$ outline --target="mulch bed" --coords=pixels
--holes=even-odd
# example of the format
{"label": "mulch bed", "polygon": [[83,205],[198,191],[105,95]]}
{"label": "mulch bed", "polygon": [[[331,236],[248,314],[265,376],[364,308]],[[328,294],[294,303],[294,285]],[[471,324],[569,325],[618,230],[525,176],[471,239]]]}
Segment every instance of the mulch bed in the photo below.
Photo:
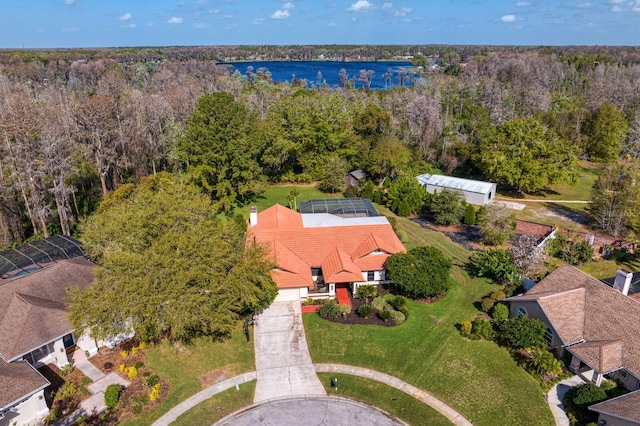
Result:
{"label": "mulch bed", "polygon": [[[390,320],[385,321],[378,317],[377,313],[373,312],[366,318],[363,318],[356,314],[358,308],[366,303],[354,298],[350,291],[349,294],[352,306],[351,312],[345,316],[340,316],[334,320],[325,317],[326,320],[338,323],[345,324],[377,325],[387,327],[392,327],[396,325],[394,321]],[[389,293],[388,289],[384,289],[381,285],[378,289],[379,294],[382,295]]]}

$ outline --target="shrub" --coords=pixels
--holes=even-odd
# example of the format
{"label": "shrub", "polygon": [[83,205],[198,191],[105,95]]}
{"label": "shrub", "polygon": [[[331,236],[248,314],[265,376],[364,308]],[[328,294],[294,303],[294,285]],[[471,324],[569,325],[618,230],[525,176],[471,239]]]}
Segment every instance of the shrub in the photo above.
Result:
{"label": "shrub", "polygon": [[154,401],[155,401],[159,398],[161,389],[161,385],[160,383],[156,383],[152,388],[149,394],[149,400],[153,402]]}
{"label": "shrub", "polygon": [[403,244],[408,242],[409,241],[409,237],[408,233],[404,230],[401,229],[396,232],[396,233],[398,237]]}
{"label": "shrub", "polygon": [[356,290],[355,296],[358,300],[362,301],[366,301],[370,298],[374,298],[378,296],[377,288],[373,285],[359,285]]}
{"label": "shrub", "polygon": [[340,304],[339,303],[338,308],[341,316],[346,317],[350,312],[351,314],[351,306],[344,304]]}
{"label": "shrub", "polygon": [[396,310],[401,311],[407,304],[407,299],[401,295],[398,295],[391,297],[388,299],[388,303]]}
{"label": "shrub", "polygon": [[340,316],[340,310],[337,305],[335,301],[331,300],[326,300],[324,304],[319,308],[317,312],[320,317],[335,320]]}
{"label": "shrub", "polygon": [[53,405],[50,409],[48,414],[45,419],[48,422],[55,422],[58,418],[60,415],[60,406],[56,405]]}
{"label": "shrub", "polygon": [[112,408],[116,406],[119,400],[122,389],[123,389],[121,385],[116,384],[112,384],[107,387],[104,394],[104,398],[105,404],[107,408]]}
{"label": "shrub", "polygon": [[497,302],[503,301],[506,297],[506,295],[504,291],[499,290],[492,292],[490,295],[491,298]]}
{"label": "shrub", "polygon": [[391,312],[391,318],[394,322],[397,325],[403,323],[406,319],[405,313],[395,310],[391,311],[388,312]]}
{"label": "shrub", "polygon": [[122,357],[125,358],[129,356],[129,351],[125,350],[123,350],[120,352]]}
{"label": "shrub", "polygon": [[137,361],[135,364],[135,368],[138,369],[142,368],[143,366],[144,368],[144,363],[141,361]]}
{"label": "shrub", "polygon": [[126,368],[127,377],[130,379],[137,377],[138,373],[137,368],[134,366],[130,366]]}
{"label": "shrub", "polygon": [[148,348],[148,343],[147,343],[143,341],[141,341],[138,347],[139,350],[144,350]]}
{"label": "shrub", "polygon": [[74,368],[73,363],[74,362],[70,362],[62,367],[60,370],[60,374],[61,376],[65,376],[72,372]]}
{"label": "shrub", "polygon": [[509,315],[509,309],[506,305],[502,303],[495,304],[492,310],[492,318],[495,320],[499,321],[508,319]]}
{"label": "shrub", "polygon": [[399,204],[397,211],[397,214],[402,217],[406,217],[411,215],[413,213],[411,208],[408,203],[404,202],[406,201],[401,201]]}
{"label": "shrub", "polygon": [[471,204],[467,204],[465,209],[465,213],[463,221],[464,224],[470,226],[475,225],[477,219],[475,207]]}
{"label": "shrub", "polygon": [[159,383],[159,376],[155,375],[153,375],[146,378],[143,383],[145,387],[151,388],[157,384]]}
{"label": "shrub", "polygon": [[605,390],[592,383],[585,383],[570,389],[571,393],[570,397],[573,403],[578,407],[586,409],[590,405],[600,402],[606,399],[607,397]]}
{"label": "shrub", "polygon": [[502,342],[515,348],[546,347],[544,337],[547,327],[545,323],[538,319],[530,318],[524,315],[519,316],[505,321],[499,325],[500,335]]}
{"label": "shrub", "polygon": [[384,309],[388,304],[384,297],[383,296],[379,296],[375,298],[374,298],[372,302],[371,301],[371,306],[376,310],[380,311]]}
{"label": "shrub", "polygon": [[389,275],[397,289],[407,296],[413,298],[431,297],[445,293],[451,284],[449,276],[452,263],[440,250],[434,247],[417,247],[405,253],[395,253],[388,259],[386,264]]}
{"label": "shrub", "polygon": [[386,321],[392,318],[392,310],[386,309],[386,308],[384,309],[378,313],[378,315],[382,320]]}
{"label": "shrub", "polygon": [[495,300],[490,297],[484,297],[481,302],[481,310],[484,312],[488,312],[492,309],[495,304]]}
{"label": "shrub", "polygon": [[74,383],[70,382],[64,382],[60,389],[56,392],[55,397],[59,399],[66,398],[71,398],[77,393],[78,389],[76,385]]}
{"label": "shrub", "polygon": [[133,347],[130,351],[130,356],[135,356],[137,354],[138,350],[138,348],[137,347]]}
{"label": "shrub", "polygon": [[492,340],[494,336],[493,328],[489,320],[482,318],[478,318],[472,322],[472,335],[487,340]]}
{"label": "shrub", "polygon": [[361,305],[357,310],[358,317],[359,316],[363,318],[367,318],[373,311],[373,308],[369,305]]}
{"label": "shrub", "polygon": [[464,320],[460,325],[460,331],[462,335],[467,337],[471,335],[472,329],[472,322],[468,320]]}
{"label": "shrub", "polygon": [[124,364],[120,364],[119,366],[119,370],[120,372],[124,372],[126,368],[126,365]]}

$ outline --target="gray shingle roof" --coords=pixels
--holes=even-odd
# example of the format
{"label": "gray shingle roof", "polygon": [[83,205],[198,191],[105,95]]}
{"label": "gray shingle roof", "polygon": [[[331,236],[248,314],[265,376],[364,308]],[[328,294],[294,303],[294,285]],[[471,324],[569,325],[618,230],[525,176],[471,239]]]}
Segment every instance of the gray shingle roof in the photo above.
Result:
{"label": "gray shingle roof", "polygon": [[640,391],[635,391],[591,406],[588,408],[599,413],[607,414],[640,423]]}
{"label": "gray shingle roof", "polygon": [[72,331],[72,327],[68,319],[64,303],[67,288],[75,285],[85,288],[93,281],[94,264],[82,256],[66,260],[59,261],[29,274],[10,280],[0,281],[0,357],[6,361],[10,361]]}
{"label": "gray shingle roof", "polygon": [[25,361],[21,361],[9,363],[0,360],[0,411],[6,410],[16,403],[43,388],[49,385],[49,382],[30,365]]}
{"label": "gray shingle roof", "polygon": [[[620,364],[619,357],[621,352],[622,366],[635,376],[640,378],[640,333],[638,329],[640,322],[640,303],[626,296],[587,274],[569,265],[562,265],[542,280],[530,290],[522,296],[510,297],[509,301],[541,299],[539,304],[564,344],[576,343],[576,338],[580,334],[585,343],[569,347],[570,351],[575,351],[577,355],[595,369],[603,368],[605,373]],[[584,303],[580,303],[580,294],[584,290]],[[555,292],[559,297],[548,297]],[[583,332],[578,333],[580,324]]]}

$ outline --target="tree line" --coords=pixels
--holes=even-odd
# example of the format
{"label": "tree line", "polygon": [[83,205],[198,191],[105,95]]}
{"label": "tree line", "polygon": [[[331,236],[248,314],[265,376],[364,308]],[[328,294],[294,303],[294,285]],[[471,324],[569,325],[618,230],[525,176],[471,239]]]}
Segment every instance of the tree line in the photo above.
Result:
{"label": "tree line", "polygon": [[138,53],[155,50],[150,48],[121,51],[113,58],[101,51],[78,59],[70,51],[1,52],[0,71],[0,245],[6,246],[32,236],[54,232],[71,233],[78,222],[93,212],[102,197],[125,183],[138,183],[143,177],[165,171],[182,173],[212,197],[218,210],[229,211],[252,200],[267,182],[295,182],[328,181],[356,167],[365,170],[376,183],[433,171],[492,180],[526,192],[535,192],[549,184],[576,181],[579,158],[615,164],[620,158],[631,163],[640,152],[640,70],[632,49],[616,58],[621,49],[500,48],[435,46],[449,63],[425,73],[410,86],[378,91],[350,88],[281,84],[236,73],[214,63],[198,49],[167,48],[157,60],[142,60]]}

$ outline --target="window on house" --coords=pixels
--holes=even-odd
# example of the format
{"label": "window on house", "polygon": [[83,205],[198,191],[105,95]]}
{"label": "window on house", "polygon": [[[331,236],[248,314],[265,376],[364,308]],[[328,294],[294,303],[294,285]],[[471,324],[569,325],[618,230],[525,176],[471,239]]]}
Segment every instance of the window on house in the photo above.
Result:
{"label": "window on house", "polygon": [[375,271],[368,271],[367,274],[367,281],[369,281],[370,282],[375,280]]}
{"label": "window on house", "polygon": [[516,317],[518,317],[522,315],[528,316],[528,312],[527,311],[524,307],[520,306],[518,306],[516,314]]}
{"label": "window on house", "polygon": [[543,336],[544,341],[549,345],[550,345],[553,339],[553,332],[548,326]]}
{"label": "window on house", "polygon": [[322,272],[320,267],[312,267],[311,269],[311,273],[313,277],[322,275]]}
{"label": "window on house", "polygon": [[381,281],[383,281],[387,278],[385,278],[386,274],[386,270],[381,270],[380,273],[379,277]]}

